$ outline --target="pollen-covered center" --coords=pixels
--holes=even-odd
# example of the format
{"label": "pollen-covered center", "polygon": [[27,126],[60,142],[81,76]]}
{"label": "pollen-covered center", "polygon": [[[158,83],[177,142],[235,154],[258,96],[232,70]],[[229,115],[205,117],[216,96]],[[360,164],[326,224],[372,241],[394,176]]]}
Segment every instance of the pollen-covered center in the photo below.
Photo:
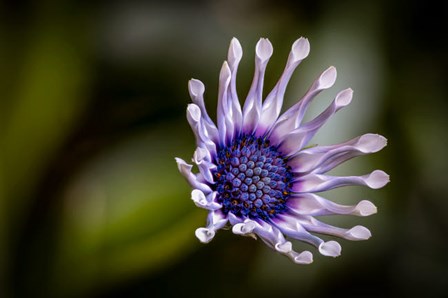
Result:
{"label": "pollen-covered center", "polygon": [[221,148],[217,155],[217,169],[214,175],[218,202],[223,205],[222,210],[226,215],[229,211],[238,217],[245,216],[254,219],[260,218],[265,219],[274,217],[278,214],[283,212],[286,208],[285,204],[290,194],[293,175],[284,157],[277,149],[277,147],[271,146],[268,139],[264,138],[260,138],[250,135],[244,135],[234,140],[229,146]]}

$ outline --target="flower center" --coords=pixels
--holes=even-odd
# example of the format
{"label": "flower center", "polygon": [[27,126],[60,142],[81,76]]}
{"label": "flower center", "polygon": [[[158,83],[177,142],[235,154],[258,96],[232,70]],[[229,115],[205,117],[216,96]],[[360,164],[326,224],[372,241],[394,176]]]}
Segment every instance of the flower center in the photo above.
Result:
{"label": "flower center", "polygon": [[284,157],[275,146],[270,146],[269,140],[265,138],[259,138],[252,135],[242,135],[234,140],[230,145],[219,149],[216,160],[218,166],[214,176],[218,202],[223,205],[222,210],[226,215],[229,211],[238,217],[248,217],[254,219],[260,218],[265,219],[272,218],[286,210],[286,202],[291,192],[291,184],[293,176],[291,169],[287,164]]}

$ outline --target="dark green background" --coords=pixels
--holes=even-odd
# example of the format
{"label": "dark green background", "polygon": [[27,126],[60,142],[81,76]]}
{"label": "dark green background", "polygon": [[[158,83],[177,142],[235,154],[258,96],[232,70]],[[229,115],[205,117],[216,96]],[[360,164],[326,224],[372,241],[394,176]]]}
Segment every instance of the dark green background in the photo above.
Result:
{"label": "dark green background", "polygon": [[[448,8],[444,1],[236,1],[23,1],[0,2],[0,297],[298,297],[356,296],[439,297],[448,295],[448,196],[446,149],[448,144],[447,130]],[[334,118],[317,137],[317,143],[336,143],[367,132],[381,133],[389,139],[389,146],[379,153],[350,162],[337,173],[354,175],[380,168],[391,174],[391,183],[382,190],[374,191],[358,188],[338,191],[327,197],[344,203],[370,199],[378,206],[379,213],[369,218],[328,219],[339,226],[367,225],[374,236],[367,242],[342,241],[342,256],[336,259],[321,257],[314,248],[315,262],[307,266],[296,265],[265,247],[262,242],[235,236],[228,231],[220,232],[209,245],[201,245],[194,236],[194,229],[205,224],[205,212],[196,208],[190,199],[190,189],[178,173],[174,160],[175,155],[189,160],[194,148],[194,140],[185,118],[185,109],[188,102],[187,82],[192,76],[206,83],[207,106],[214,116],[219,70],[232,36],[238,37],[245,51],[237,83],[241,99],[247,91],[252,78],[255,43],[261,37],[270,38],[275,51],[267,70],[265,92],[274,85],[282,70],[292,42],[302,35],[310,39],[311,53],[292,78],[286,97],[286,106],[296,101],[320,72],[330,65],[338,67],[338,83],[318,100],[312,111],[317,112],[341,89],[351,87],[356,91],[353,103]],[[310,249],[301,243],[294,243],[298,249]]]}

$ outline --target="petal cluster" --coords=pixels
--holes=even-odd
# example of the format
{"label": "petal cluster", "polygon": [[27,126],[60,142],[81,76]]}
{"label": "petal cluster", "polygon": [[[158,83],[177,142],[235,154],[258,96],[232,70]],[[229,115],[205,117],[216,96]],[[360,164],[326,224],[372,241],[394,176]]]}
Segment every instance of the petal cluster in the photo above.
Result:
{"label": "petal cluster", "polygon": [[223,64],[220,72],[216,122],[209,117],[204,102],[205,85],[195,78],[189,81],[188,87],[192,102],[187,108],[187,119],[193,131],[197,146],[192,159],[199,171],[194,174],[192,165],[177,157],[178,169],[192,187],[191,197],[195,205],[208,211],[207,225],[196,230],[196,236],[203,244],[211,241],[219,229],[230,225],[234,234],[259,238],[271,248],[300,264],[309,264],[314,260],[310,251],[296,252],[289,240],[299,240],[315,246],[322,255],[335,257],[341,254],[341,245],[334,240],[325,241],[315,234],[326,234],[349,240],[366,240],[372,235],[366,227],[358,225],[349,229],[335,227],[318,220],[317,216],[340,215],[368,216],[377,212],[375,205],[365,199],[353,206],[341,205],[322,197],[318,193],[344,186],[360,185],[375,189],[381,188],[389,182],[389,176],[379,169],[363,176],[331,176],[326,173],[351,158],[377,152],[386,146],[386,138],[376,134],[366,134],[339,144],[307,147],[314,134],[338,111],[351,103],[353,92],[350,88],[340,91],[328,107],[313,119],[305,123],[304,116],[311,102],[320,92],[333,86],[338,75],[333,65],[321,73],[301,99],[281,115],[281,111],[287,85],[295,69],[310,53],[310,45],[307,39],[302,37],[293,43],[284,70],[277,83],[267,95],[263,98],[263,86],[266,67],[274,49],[268,39],[261,38],[255,48],[255,72],[251,86],[242,107],[236,91],[236,74],[243,52],[238,40],[233,37],[228,52],[228,59]]}

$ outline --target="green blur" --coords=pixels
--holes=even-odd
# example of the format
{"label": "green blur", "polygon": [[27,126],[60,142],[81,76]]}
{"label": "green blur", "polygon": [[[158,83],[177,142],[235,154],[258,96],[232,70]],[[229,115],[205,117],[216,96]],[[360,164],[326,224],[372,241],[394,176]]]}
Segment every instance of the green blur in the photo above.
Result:
{"label": "green blur", "polygon": [[[223,1],[214,0],[201,2],[126,1],[87,3],[75,1],[6,1],[0,4],[0,297],[266,297],[325,297],[337,294],[352,296],[444,296],[448,292],[447,277],[448,188],[446,182],[448,137],[446,70],[448,66],[447,51],[448,10],[435,2],[346,1]],[[350,87],[355,90],[353,103],[335,116],[313,142],[321,144],[337,143],[367,132],[380,133],[388,138],[390,144],[381,152],[351,161],[333,173],[343,175],[360,175],[378,168],[390,173],[392,182],[383,189],[375,191],[356,187],[331,192],[327,197],[341,203],[352,204],[362,199],[373,200],[379,213],[368,218],[329,218],[324,221],[345,227],[365,224],[374,236],[366,242],[341,241],[342,255],[335,259],[320,256],[316,250],[302,243],[293,243],[298,250],[308,249],[314,253],[314,263],[307,266],[296,265],[266,247],[262,242],[233,235],[230,231],[220,231],[209,245],[201,245],[194,236],[195,229],[206,224],[206,212],[195,207],[190,198],[190,188],[178,172],[174,157],[190,160],[194,150],[194,138],[184,115],[189,100],[187,82],[192,77],[203,81],[206,87],[206,105],[214,118],[218,85],[218,74],[230,41],[235,35],[241,43],[244,51],[237,81],[240,98],[244,98],[252,80],[255,43],[261,37],[269,38],[275,50],[267,69],[265,94],[274,86],[284,66],[291,44],[302,35],[310,39],[311,53],[294,74],[287,91],[285,105],[290,106],[303,94],[320,72],[332,64],[338,68],[338,81],[332,89],[323,93],[312,106],[310,113],[314,116],[325,107],[338,91]]]}

